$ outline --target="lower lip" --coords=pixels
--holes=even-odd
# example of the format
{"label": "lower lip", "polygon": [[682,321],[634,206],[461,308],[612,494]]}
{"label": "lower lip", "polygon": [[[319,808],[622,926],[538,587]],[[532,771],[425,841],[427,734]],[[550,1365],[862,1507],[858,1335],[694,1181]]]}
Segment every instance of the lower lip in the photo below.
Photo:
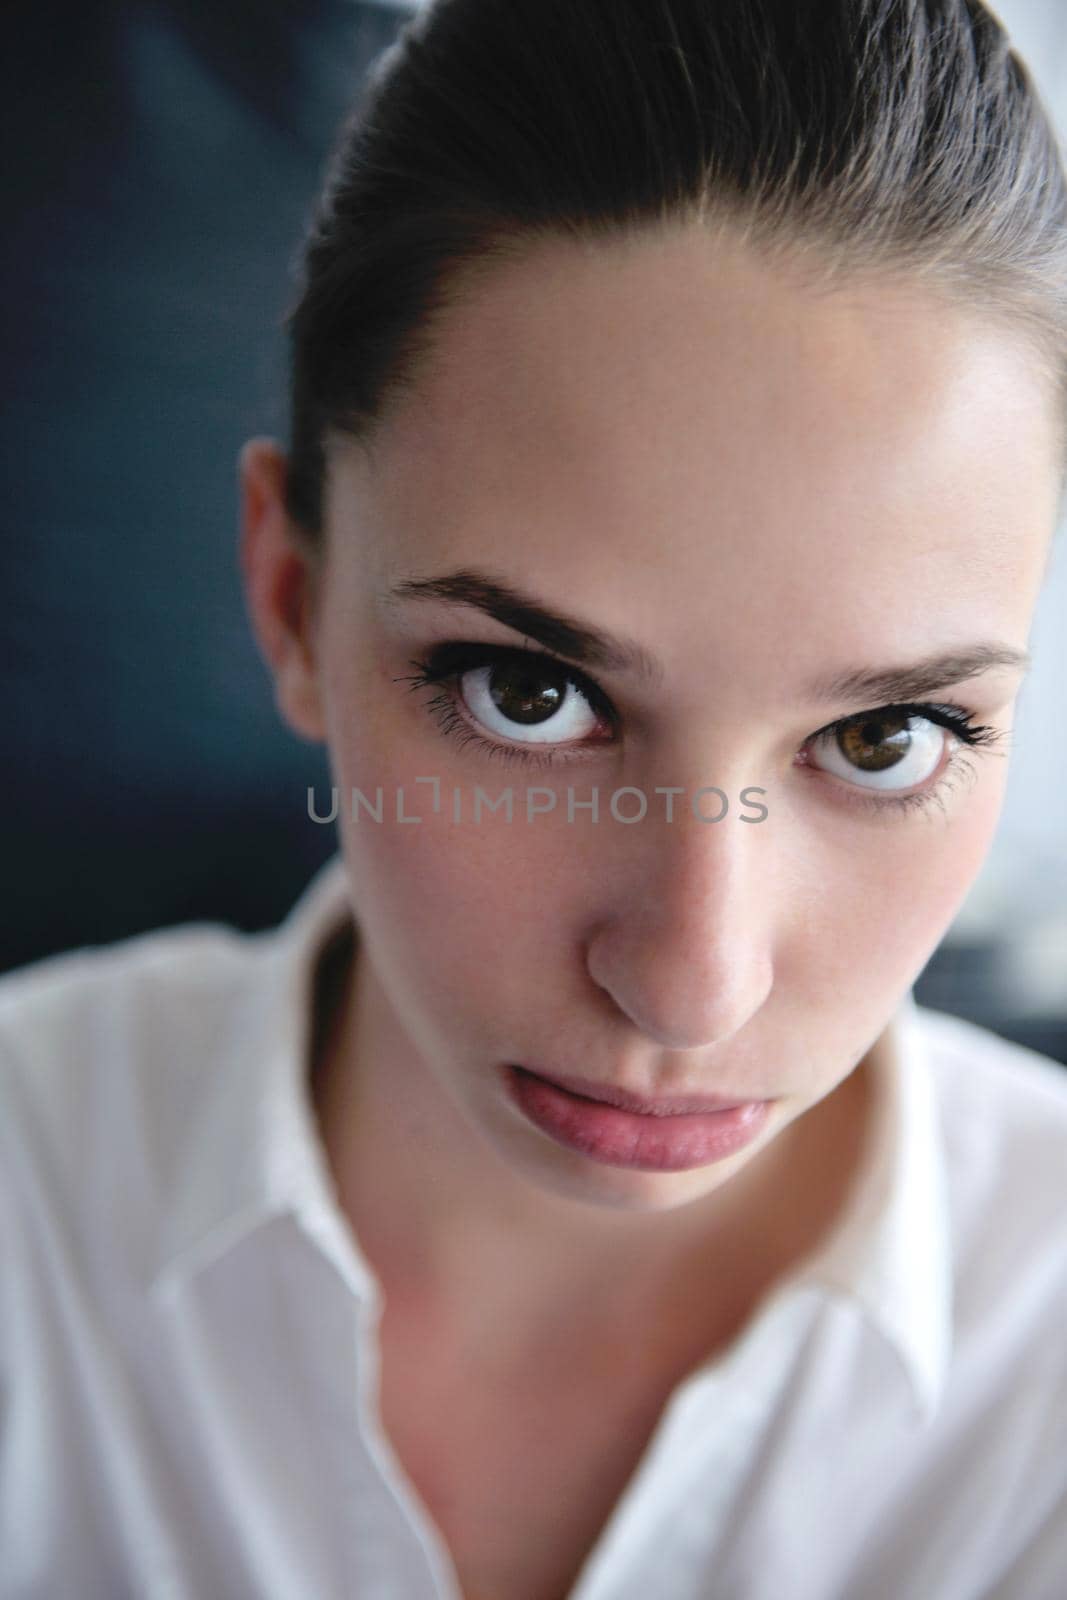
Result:
{"label": "lower lip", "polygon": [[725,1159],[754,1140],[766,1122],[771,1102],[755,1101],[715,1111],[659,1116],[637,1113],[573,1094],[524,1069],[508,1066],[505,1073],[510,1096],[533,1124],[562,1145],[608,1165],[654,1171],[688,1170]]}

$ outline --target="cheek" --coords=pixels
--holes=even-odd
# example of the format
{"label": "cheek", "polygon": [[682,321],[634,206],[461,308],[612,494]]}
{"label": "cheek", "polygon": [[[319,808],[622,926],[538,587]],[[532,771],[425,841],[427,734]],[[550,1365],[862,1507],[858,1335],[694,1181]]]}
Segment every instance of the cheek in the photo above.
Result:
{"label": "cheek", "polygon": [[[395,750],[377,755],[368,740],[355,738],[332,752],[340,809],[338,822],[358,920],[375,955],[380,978],[412,1033],[438,1053],[443,1045],[461,1050],[490,1019],[528,1015],[544,988],[557,993],[577,947],[568,935],[568,877],[567,838],[552,842],[544,825],[527,825],[521,811],[522,782],[488,779],[482,785],[491,797],[510,785],[516,791],[513,821],[486,812],[476,824],[469,815],[473,786],[448,774],[446,764]],[[375,822],[364,807],[353,820],[349,799],[354,788],[373,801],[382,789],[382,822]],[[434,787],[414,780],[419,774],[439,776],[441,809],[434,813]],[[461,821],[452,821],[453,781],[461,788]],[[402,790],[404,816],[422,818],[417,822],[398,822],[396,804]]]}
{"label": "cheek", "polygon": [[838,844],[831,858],[824,858],[825,875],[818,916],[824,936],[807,947],[813,954],[822,951],[820,982],[828,997],[838,994],[841,979],[862,975],[870,996],[872,987],[893,998],[913,981],[947,931],[980,870],[996,830],[1004,792],[1004,773],[985,773],[970,791],[961,794],[945,819],[936,810],[931,817],[904,817],[862,838],[854,834],[847,849]]}
{"label": "cheek", "polygon": [[[528,825],[524,812],[525,771],[509,767],[475,770],[433,733],[428,715],[415,716],[412,700],[397,692],[387,676],[402,665],[366,662],[357,667],[339,653],[343,666],[329,686],[330,757],[340,810],[338,820],[358,917],[384,965],[425,992],[440,991],[453,1007],[463,995],[472,1003],[491,994],[498,1007],[511,987],[520,1006],[528,1006],[532,976],[545,969],[546,952],[558,953],[561,966],[573,949],[563,933],[575,894],[574,828],[557,833],[540,818]],[[476,823],[471,812],[476,785],[492,800],[509,788],[514,794],[513,819],[485,808]],[[381,789],[381,823],[361,804],[351,816],[353,790],[374,804]],[[460,792],[460,821],[453,820],[454,789]],[[439,810],[434,811],[435,787],[419,777],[436,777]],[[421,821],[398,821],[397,802],[402,794],[402,814]]]}

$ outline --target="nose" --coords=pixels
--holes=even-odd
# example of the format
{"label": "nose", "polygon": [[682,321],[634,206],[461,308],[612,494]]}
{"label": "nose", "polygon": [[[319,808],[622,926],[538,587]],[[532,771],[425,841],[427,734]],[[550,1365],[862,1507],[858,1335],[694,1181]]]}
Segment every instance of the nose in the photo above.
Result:
{"label": "nose", "polygon": [[718,823],[702,823],[692,816],[651,823],[643,839],[627,843],[625,860],[614,859],[612,908],[597,924],[586,946],[586,964],[591,977],[643,1034],[669,1049],[692,1049],[725,1042],[761,1009],[773,985],[773,910],[770,844],[757,824],[743,823],[733,809]]}

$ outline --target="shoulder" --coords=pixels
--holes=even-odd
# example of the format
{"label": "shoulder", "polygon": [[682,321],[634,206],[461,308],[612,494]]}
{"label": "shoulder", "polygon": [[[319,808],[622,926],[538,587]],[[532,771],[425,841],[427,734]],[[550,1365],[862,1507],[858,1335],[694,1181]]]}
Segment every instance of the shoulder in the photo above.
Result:
{"label": "shoulder", "polygon": [[948,1146],[957,1151],[968,1149],[1003,1167],[1025,1159],[1032,1176],[1061,1167],[1067,1155],[1067,1066],[962,1018],[916,1006],[915,1016],[925,1054],[930,1064],[942,1128]]}
{"label": "shoulder", "polygon": [[241,1028],[241,1019],[267,975],[271,934],[246,935],[222,924],[200,923],[164,929],[106,945],[56,955],[0,977],[0,1162],[16,1200],[40,1213],[93,1204],[105,1193],[120,1197],[131,1210],[164,1190],[200,1096],[219,1072]]}
{"label": "shoulder", "polygon": [[17,1075],[41,1103],[59,1091],[68,1096],[91,1082],[94,1089],[128,1076],[133,1065],[166,1056],[188,1059],[184,1051],[190,1036],[205,1036],[254,970],[267,941],[264,935],[246,935],[221,923],[197,923],[159,930],[103,946],[83,948],[57,955],[0,976],[0,1072]]}
{"label": "shoulder", "polygon": [[959,1317],[1013,1340],[1043,1339],[1067,1320],[1067,1067],[968,1021],[919,1007],[915,1017],[933,1082],[939,1148],[943,1158]]}

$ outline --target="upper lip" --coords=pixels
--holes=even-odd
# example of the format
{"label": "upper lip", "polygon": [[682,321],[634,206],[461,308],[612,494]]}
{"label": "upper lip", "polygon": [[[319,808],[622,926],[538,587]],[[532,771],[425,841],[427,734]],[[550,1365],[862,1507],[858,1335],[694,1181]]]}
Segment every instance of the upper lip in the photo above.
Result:
{"label": "upper lip", "polygon": [[611,1084],[527,1067],[519,1068],[575,1094],[636,1113],[654,1116],[667,1116],[726,1110],[753,1103],[757,1096],[727,1097],[702,1094],[674,1094],[659,1096],[649,1096]]}

